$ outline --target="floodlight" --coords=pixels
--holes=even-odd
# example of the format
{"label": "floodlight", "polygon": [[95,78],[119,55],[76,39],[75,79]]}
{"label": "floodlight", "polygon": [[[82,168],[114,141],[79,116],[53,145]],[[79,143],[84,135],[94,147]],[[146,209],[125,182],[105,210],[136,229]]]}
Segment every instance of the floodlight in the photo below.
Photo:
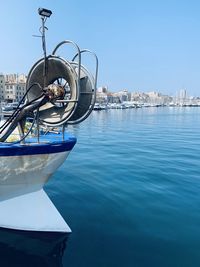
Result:
{"label": "floodlight", "polygon": [[43,16],[44,17],[50,17],[52,13],[52,11],[44,8],[39,8],[38,11],[39,15]]}

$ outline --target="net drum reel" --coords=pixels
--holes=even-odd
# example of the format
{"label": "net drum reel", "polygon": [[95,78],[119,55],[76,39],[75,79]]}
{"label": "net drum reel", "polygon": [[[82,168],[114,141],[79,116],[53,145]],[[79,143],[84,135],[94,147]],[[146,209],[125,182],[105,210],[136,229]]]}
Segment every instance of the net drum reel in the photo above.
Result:
{"label": "net drum reel", "polygon": [[[95,54],[88,50],[84,50],[80,51],[79,47],[74,42],[67,40],[58,44],[51,55],[36,62],[29,72],[27,80],[27,90],[32,86],[31,90],[28,91],[27,96],[27,103],[41,96],[45,88],[52,84],[60,86],[64,88],[65,94],[63,98],[53,102],[49,102],[39,108],[39,119],[41,123],[47,126],[57,126],[67,124],[74,124],[79,123],[88,117],[92,110],[95,103],[96,95],[97,76],[98,68],[98,60]],[[65,44],[71,44],[76,48],[77,52],[72,61],[68,61],[56,55],[58,48]],[[83,66],[81,64],[81,54],[86,52],[92,54],[95,58],[96,64],[95,77]],[[43,74],[46,70],[46,75]],[[75,59],[79,59],[76,62]]]}
{"label": "net drum reel", "polygon": [[[94,57],[96,66],[95,67],[95,71],[94,76],[83,65],[81,65],[81,71],[80,76],[81,74],[80,87],[80,100],[78,103],[76,111],[72,116],[69,121],[68,124],[80,123],[82,121],[88,117],[92,111],[95,104],[96,98],[97,81],[98,69],[98,59],[95,53],[94,53],[89,50],[86,49],[79,52],[82,54],[83,53],[88,53]],[[77,72],[78,67],[78,63],[75,62],[76,57],[77,59],[78,54],[76,54],[72,60],[71,64],[76,70]]]}
{"label": "net drum reel", "polygon": [[[62,99],[62,103],[58,103],[58,99],[54,102],[49,102],[42,106],[39,110],[39,118],[41,123],[48,126],[57,126],[61,125],[66,122],[73,113],[76,107],[78,99],[79,91],[77,74],[68,62],[67,62],[61,58],[54,56],[49,56],[47,60],[47,65],[46,86],[53,84],[57,84],[63,86],[65,93],[64,99]],[[27,90],[32,86],[27,95],[27,103],[39,97],[43,94],[44,82],[43,70],[44,68],[44,59],[40,59],[32,68],[29,73],[27,79]]]}

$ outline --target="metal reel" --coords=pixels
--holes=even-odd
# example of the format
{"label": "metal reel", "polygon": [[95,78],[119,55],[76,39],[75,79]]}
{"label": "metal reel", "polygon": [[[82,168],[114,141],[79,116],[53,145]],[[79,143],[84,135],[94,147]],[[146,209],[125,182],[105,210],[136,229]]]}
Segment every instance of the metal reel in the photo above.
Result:
{"label": "metal reel", "polygon": [[[45,86],[52,84],[57,84],[63,86],[65,91],[65,95],[64,99],[53,102],[49,102],[41,107],[39,110],[39,115],[40,121],[44,124],[48,126],[58,126],[63,124],[67,122],[73,114],[76,109],[79,96],[79,90],[77,74],[75,70],[68,61],[56,56],[49,56],[47,59],[47,69],[46,82]],[[28,75],[26,89],[31,88],[27,95],[27,101],[29,102],[41,96],[44,91],[40,89],[44,87],[44,58],[42,58],[33,66]],[[37,82],[41,87],[36,84]]]}
{"label": "metal reel", "polygon": [[[72,41],[68,40],[67,40],[60,42],[55,48],[51,54],[55,55],[59,48],[63,46],[64,45],[71,45],[75,48],[77,52],[70,63],[76,72],[78,77],[79,93],[79,97],[76,109],[72,116],[69,119],[67,123],[70,124],[76,124],[81,122],[87,118],[89,116],[93,109],[95,103],[96,97],[97,78],[98,70],[98,59],[95,53],[87,49],[81,50],[80,49],[78,45]],[[95,67],[94,76],[82,65],[81,64],[81,57],[82,53],[87,53],[93,56],[95,60]]]}
{"label": "metal reel", "polygon": [[[79,123],[88,117],[92,110],[95,103],[96,93],[94,77],[91,74],[82,64],[81,66],[80,75],[79,100],[75,111],[68,121],[68,124],[75,124]],[[77,62],[70,62],[71,65],[78,74],[78,67],[79,67]]]}

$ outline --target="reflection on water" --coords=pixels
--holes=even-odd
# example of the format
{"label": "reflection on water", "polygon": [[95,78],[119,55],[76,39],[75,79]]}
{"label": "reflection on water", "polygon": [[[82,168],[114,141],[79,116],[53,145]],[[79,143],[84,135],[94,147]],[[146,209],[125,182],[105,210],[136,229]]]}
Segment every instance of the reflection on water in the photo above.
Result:
{"label": "reflection on water", "polygon": [[73,231],[69,241],[67,251],[63,258],[64,266],[71,267],[108,267],[177,267],[200,266],[200,255],[199,251],[200,243],[200,199],[199,195],[200,187],[200,173],[199,169],[200,157],[200,108],[145,108],[143,109],[119,110],[112,110],[93,112],[90,117],[79,126],[68,127],[76,136],[78,141],[65,164],[55,173],[53,178],[47,185],[47,191]]}
{"label": "reflection on water", "polygon": [[62,233],[36,232],[27,231],[11,230],[0,228],[0,266],[7,267],[16,266],[23,267],[47,267],[58,267],[63,266],[62,262],[62,258],[66,247],[66,244],[69,234]]}

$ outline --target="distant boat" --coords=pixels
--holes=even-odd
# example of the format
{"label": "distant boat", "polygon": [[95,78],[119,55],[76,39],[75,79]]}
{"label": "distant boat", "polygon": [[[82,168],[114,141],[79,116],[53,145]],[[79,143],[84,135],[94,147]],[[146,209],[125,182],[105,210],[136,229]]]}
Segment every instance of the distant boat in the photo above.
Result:
{"label": "distant boat", "polygon": [[106,108],[105,106],[100,104],[101,103],[95,103],[94,108],[93,106],[93,110],[97,110],[96,111],[107,109]]}
{"label": "distant boat", "polygon": [[11,104],[8,104],[3,107],[2,108],[2,112],[5,112],[14,111],[15,108],[16,107]]}

